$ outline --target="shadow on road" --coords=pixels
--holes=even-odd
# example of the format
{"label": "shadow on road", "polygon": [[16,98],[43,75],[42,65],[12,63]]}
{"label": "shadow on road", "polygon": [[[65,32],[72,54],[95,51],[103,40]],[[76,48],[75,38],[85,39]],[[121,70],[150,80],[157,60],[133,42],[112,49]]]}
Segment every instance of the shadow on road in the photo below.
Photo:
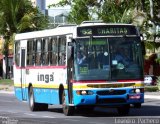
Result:
{"label": "shadow on road", "polygon": [[[86,111],[88,110],[79,111],[75,110],[75,114],[72,116],[77,116],[92,117],[120,117],[117,112],[116,108],[106,108],[96,107],[94,111],[90,112]],[[160,114],[160,106],[142,106],[142,108],[139,108],[141,109],[131,107],[129,115],[126,116],[154,116],[152,117],[157,116],[159,116]],[[63,112],[61,108],[50,108],[48,111],[52,112],[61,113],[63,114]]]}

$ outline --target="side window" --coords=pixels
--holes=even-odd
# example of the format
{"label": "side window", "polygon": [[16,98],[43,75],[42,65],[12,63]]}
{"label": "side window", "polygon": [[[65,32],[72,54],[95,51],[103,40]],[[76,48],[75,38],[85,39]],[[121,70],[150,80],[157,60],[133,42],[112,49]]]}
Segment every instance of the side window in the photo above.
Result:
{"label": "side window", "polygon": [[15,62],[18,67],[20,64],[20,41],[17,41],[15,44]]}
{"label": "side window", "polygon": [[36,57],[35,60],[36,58],[35,65],[41,65],[41,43],[42,41],[41,40],[37,40],[36,43],[36,52],[35,50],[36,54],[35,53]]}
{"label": "side window", "polygon": [[48,52],[48,46],[49,48],[48,43],[48,39],[43,39],[41,43],[42,43],[42,47],[41,51],[42,49],[41,57],[41,61],[42,65],[48,65],[49,61]]}
{"label": "side window", "polygon": [[66,61],[66,37],[60,37],[58,42],[58,46],[59,50],[58,48],[59,52],[59,59],[58,64],[61,65],[65,65]]}
{"label": "side window", "polygon": [[57,39],[55,36],[55,38],[51,38],[49,42],[50,42],[49,45],[50,43],[49,50],[49,55],[50,61],[50,65],[57,65],[58,56],[57,58],[58,54],[58,50]]}
{"label": "side window", "polygon": [[35,59],[34,54],[35,56],[34,49],[34,41],[33,40],[31,41],[27,41],[27,65],[34,65]]}

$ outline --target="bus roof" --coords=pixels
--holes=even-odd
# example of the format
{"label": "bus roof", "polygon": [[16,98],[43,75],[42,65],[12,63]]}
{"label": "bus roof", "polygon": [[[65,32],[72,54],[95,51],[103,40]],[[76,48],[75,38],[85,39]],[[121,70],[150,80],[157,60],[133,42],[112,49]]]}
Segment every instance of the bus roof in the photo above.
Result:
{"label": "bus roof", "polygon": [[76,26],[74,25],[71,26],[68,26],[64,27],[66,26],[61,26],[53,29],[49,29],[38,31],[29,32],[16,34],[15,39],[16,40],[20,40],[31,39],[44,37],[51,36],[62,35],[74,33],[72,32],[74,31]]}
{"label": "bus roof", "polygon": [[121,25],[122,26],[135,26],[133,24],[121,23],[106,23],[100,20],[101,21],[84,21],[78,26],[91,26],[104,25],[109,25],[114,26],[112,25],[117,26],[115,25],[119,26]]}
{"label": "bus roof", "polygon": [[98,26],[102,26],[100,27],[105,26],[128,26],[126,27],[131,26],[135,26],[131,24],[117,23],[105,23],[101,21],[86,21],[82,22],[80,25],[76,25],[70,24],[57,26],[57,27],[53,29],[49,29],[38,31],[29,32],[17,34],[16,33],[15,40],[16,40],[34,39],[35,38],[47,37],[51,36],[49,37],[60,35],[72,34],[75,35],[77,33],[76,28],[79,27],[88,27],[93,26],[91,27]]}

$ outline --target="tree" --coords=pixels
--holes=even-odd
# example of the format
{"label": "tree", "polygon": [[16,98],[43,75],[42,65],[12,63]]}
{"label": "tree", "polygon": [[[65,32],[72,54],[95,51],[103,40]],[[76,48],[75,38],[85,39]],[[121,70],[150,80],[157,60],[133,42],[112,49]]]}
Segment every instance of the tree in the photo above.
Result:
{"label": "tree", "polygon": [[[156,36],[160,34],[155,33],[156,29],[156,25],[160,23],[160,11],[159,7],[160,5],[160,1],[158,0],[138,0],[134,1],[126,0],[61,0],[58,4],[54,4],[49,6],[60,6],[71,5],[71,10],[68,17],[68,21],[72,23],[80,24],[82,21],[87,20],[93,20],[93,15],[97,15],[97,19],[103,20],[104,22],[108,22],[112,23],[116,22],[117,23],[131,23],[139,27],[141,33],[146,35],[146,41],[150,40],[155,41]],[[90,13],[92,12],[93,14]]]}
{"label": "tree", "polygon": [[5,41],[4,45],[3,54],[5,55],[6,59],[6,77],[7,79],[8,67],[8,48],[10,43],[13,42],[14,37],[15,33],[25,32],[29,31],[40,30],[47,27],[48,21],[48,19],[42,14],[40,12],[38,9],[38,8],[32,6],[32,3],[28,0],[1,0],[0,3],[0,34],[4,37]]}
{"label": "tree", "polygon": [[61,0],[59,3],[50,5],[49,7],[53,7],[62,6],[69,5],[71,6],[71,10],[68,16],[68,22],[72,23],[79,24],[83,21],[93,20],[94,17],[92,16],[96,13],[97,13],[98,8],[102,5],[101,4],[102,0],[99,1],[99,2],[96,0]]}

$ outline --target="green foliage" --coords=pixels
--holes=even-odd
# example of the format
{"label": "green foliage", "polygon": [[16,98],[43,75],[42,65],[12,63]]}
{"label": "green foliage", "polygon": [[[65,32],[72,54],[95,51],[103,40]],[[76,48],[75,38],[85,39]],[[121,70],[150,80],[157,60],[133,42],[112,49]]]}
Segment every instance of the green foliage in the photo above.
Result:
{"label": "green foliage", "polygon": [[5,36],[11,36],[13,33],[22,32],[37,30],[43,29],[47,27],[48,22],[46,17],[38,10],[38,8],[32,6],[32,3],[28,0],[1,0],[0,3],[0,34],[4,35]]}
{"label": "green foliage", "polygon": [[81,0],[77,0],[73,6],[72,5],[72,10],[69,14],[68,19],[69,22],[79,24],[83,21],[85,20],[89,20],[89,16],[88,7],[87,8],[86,2],[84,2]]}
{"label": "green foliage", "polygon": [[[5,42],[3,47],[3,51],[2,49],[4,55],[7,56],[8,56],[8,52],[9,44],[13,43],[15,33],[26,32],[30,31],[39,30],[46,28],[48,25],[48,19],[35,7],[33,7],[31,1],[27,0],[0,0],[0,35],[4,36]],[[6,57],[6,77],[7,79],[8,67],[8,58]]]}
{"label": "green foliage", "polygon": [[145,93],[146,91],[149,92],[154,92],[159,91],[158,86],[145,86]]}
{"label": "green foliage", "polygon": [[5,85],[13,85],[13,80],[7,79],[0,79],[0,84]]}
{"label": "green foliage", "polygon": [[[160,58],[157,58],[155,61],[160,64]],[[160,86],[160,83],[159,84]]]}
{"label": "green foliage", "polygon": [[57,4],[52,4],[48,6],[49,8],[52,7],[62,7],[66,5],[71,5],[70,0],[62,0]]}
{"label": "green foliage", "polygon": [[15,33],[26,32],[30,31],[39,30],[46,28],[48,25],[48,18],[43,15],[38,9],[38,8],[32,6],[32,3],[28,0],[1,0],[0,3],[0,35],[3,35],[5,39],[6,43],[5,41],[3,52],[6,56],[8,52],[8,45],[12,43],[13,42]]}
{"label": "green foliage", "polygon": [[157,85],[160,86],[160,76],[158,76],[157,81]]}
{"label": "green foliage", "polygon": [[158,49],[160,47],[160,43],[152,42],[145,42],[145,46],[146,48],[151,50]]}
{"label": "green foliage", "polygon": [[98,0],[62,0],[57,4],[53,4],[48,7],[55,7],[60,6],[71,5],[71,10],[69,14],[67,20],[68,18],[68,22],[76,24],[80,24],[83,21],[92,20],[94,17],[93,16],[96,12],[97,14],[99,9],[100,11],[100,8],[102,0],[100,0],[99,4],[97,1]]}
{"label": "green foliage", "polygon": [[118,1],[106,0],[102,6],[102,10],[100,14],[100,15],[103,21],[104,20],[106,22],[112,22],[110,23],[118,22],[122,22],[131,23],[131,15],[132,17],[131,13],[134,8],[135,7],[130,6],[134,4],[133,3],[134,1],[127,2],[125,1]]}

